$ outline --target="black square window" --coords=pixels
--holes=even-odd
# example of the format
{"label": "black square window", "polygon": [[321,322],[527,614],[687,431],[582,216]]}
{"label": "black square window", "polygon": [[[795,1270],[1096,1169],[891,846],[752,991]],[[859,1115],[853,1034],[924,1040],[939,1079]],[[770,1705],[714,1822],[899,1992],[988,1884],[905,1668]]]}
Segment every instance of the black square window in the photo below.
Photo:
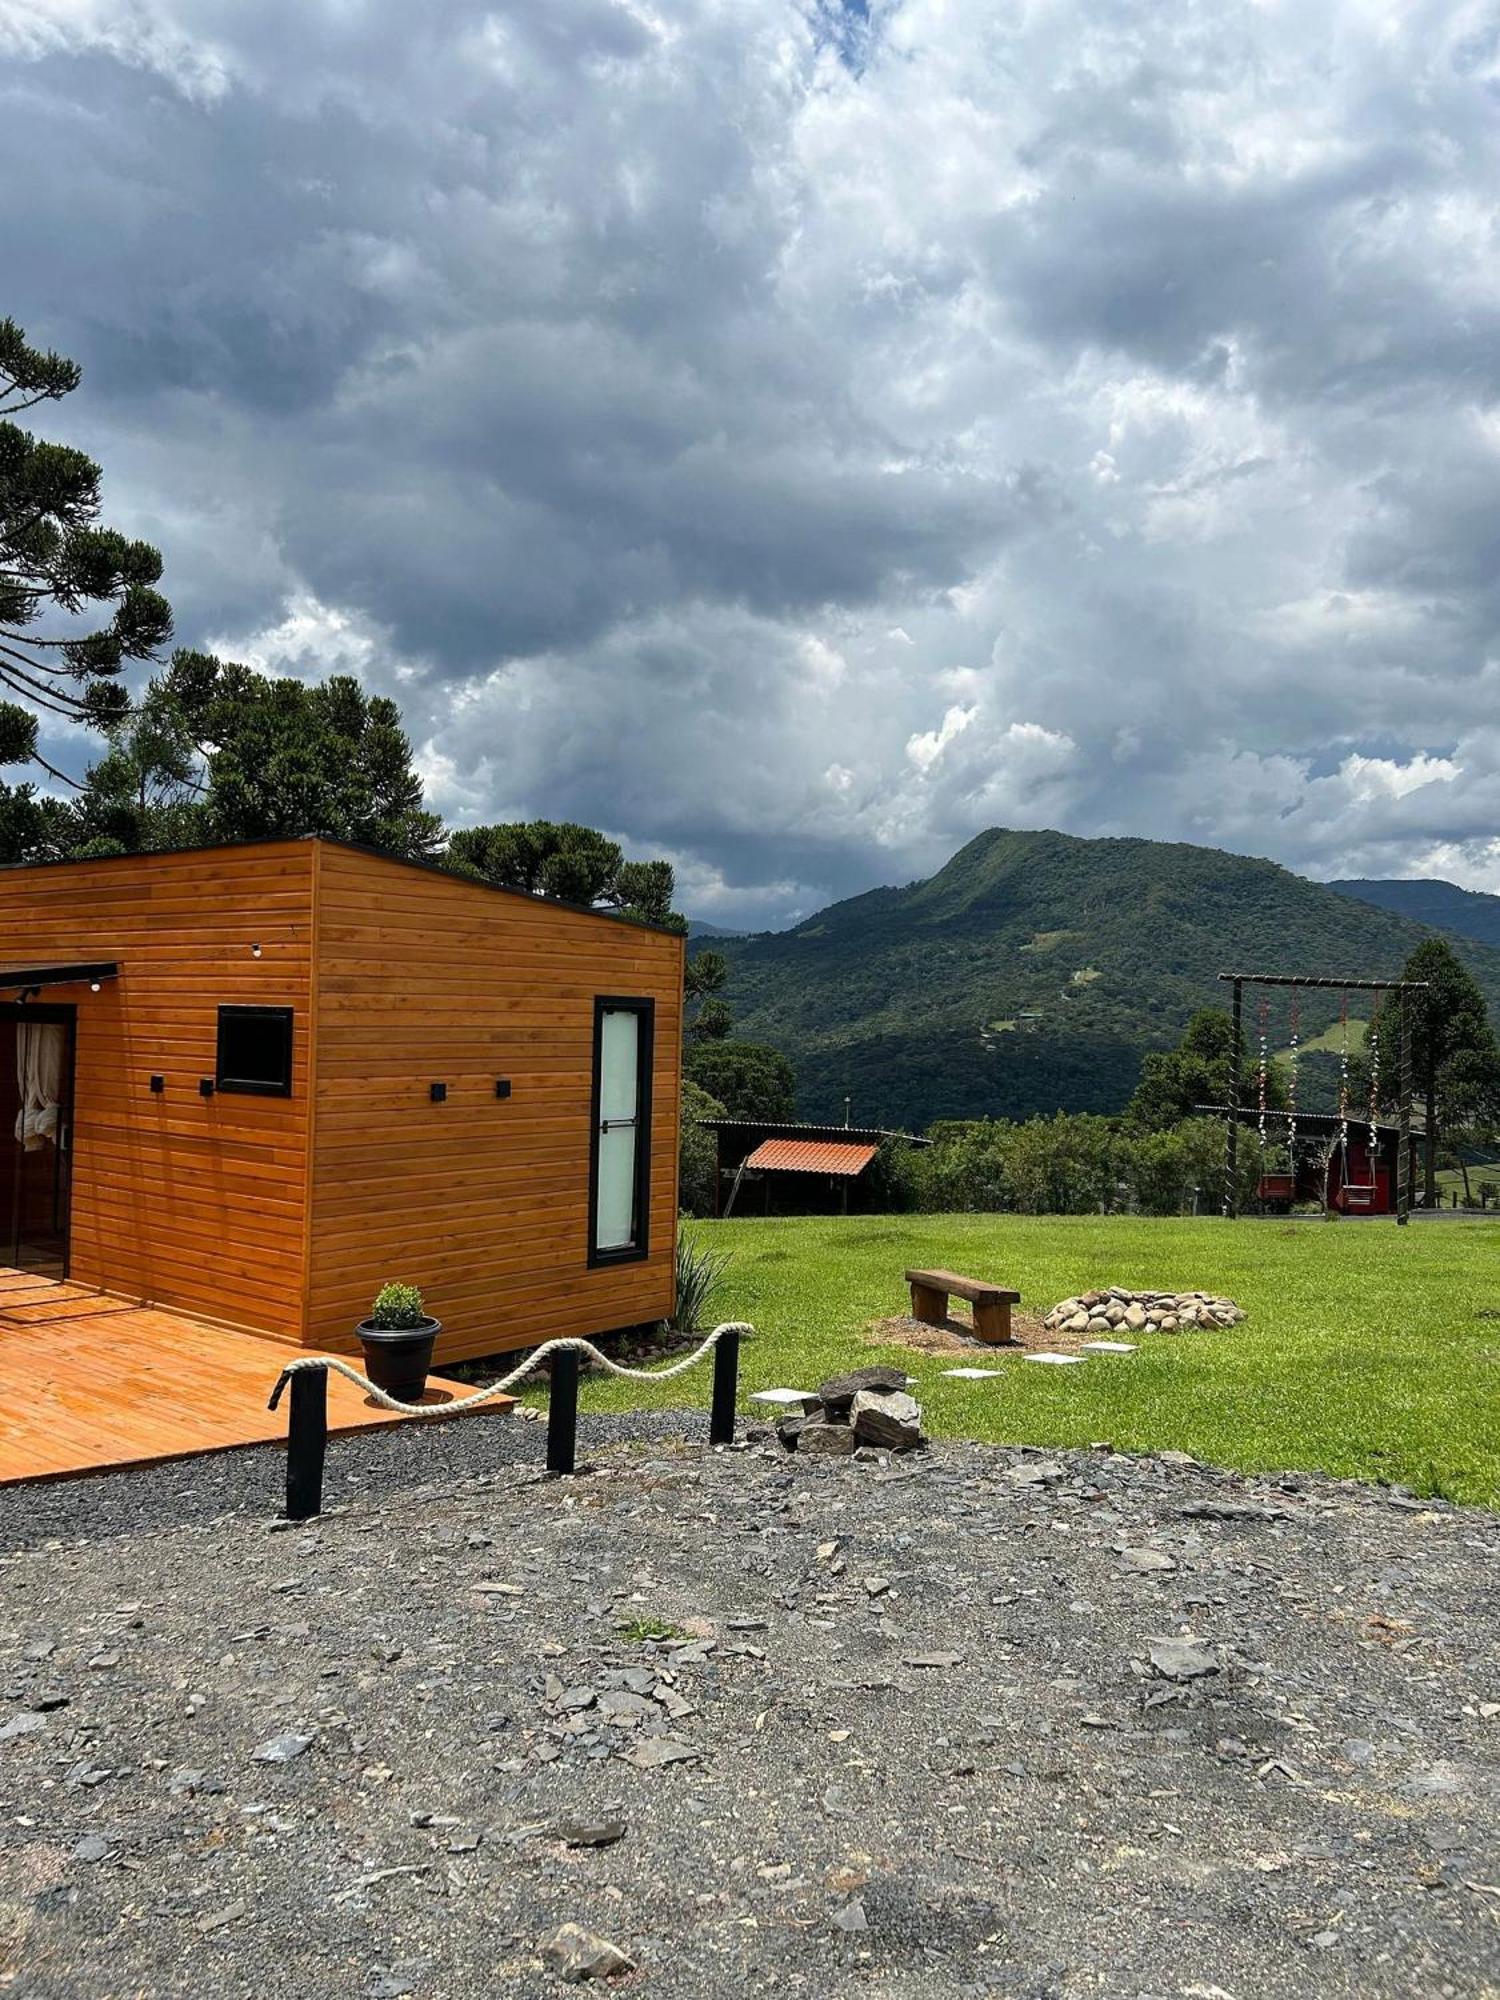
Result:
{"label": "black square window", "polygon": [[293,1009],[286,1007],[222,1005],[218,1011],[217,1067],[216,1080],[219,1091],[286,1096],[291,1094]]}

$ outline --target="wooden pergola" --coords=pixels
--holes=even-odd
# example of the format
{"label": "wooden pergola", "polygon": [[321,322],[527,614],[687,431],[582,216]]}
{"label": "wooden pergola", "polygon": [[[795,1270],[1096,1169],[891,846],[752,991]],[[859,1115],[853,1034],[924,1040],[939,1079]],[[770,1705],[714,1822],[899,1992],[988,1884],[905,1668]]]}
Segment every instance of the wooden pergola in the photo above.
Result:
{"label": "wooden pergola", "polygon": [[[1234,1220],[1239,1214],[1237,1179],[1241,1065],[1243,1053],[1243,990],[1245,985],[1326,989],[1344,992],[1399,993],[1427,989],[1428,981],[1379,980],[1256,972],[1221,972],[1217,978],[1232,985],[1232,1057],[1226,1143],[1224,1216]],[[1396,1219],[1399,1226],[1408,1224],[1410,1207],[1409,1154],[1411,1115],[1411,1085],[1409,1040],[1404,1010],[1397,1015],[1397,1111],[1399,1131],[1396,1177]]]}

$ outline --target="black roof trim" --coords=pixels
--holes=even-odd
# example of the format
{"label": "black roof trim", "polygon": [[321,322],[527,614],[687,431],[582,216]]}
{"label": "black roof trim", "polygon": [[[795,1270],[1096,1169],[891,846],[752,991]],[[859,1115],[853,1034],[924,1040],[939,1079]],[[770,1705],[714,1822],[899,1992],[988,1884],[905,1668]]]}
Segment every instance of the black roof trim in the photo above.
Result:
{"label": "black roof trim", "polygon": [[467,884],[471,887],[584,916],[593,917],[660,936],[675,937],[686,943],[686,934],[667,926],[647,922],[624,913],[538,895],[520,888],[485,882],[448,868],[438,860],[407,857],[371,845],[324,834],[266,836],[244,841],[211,843],[196,847],[157,849],[128,854],[61,858],[0,864],[0,875],[38,870],[150,861],[169,855],[201,855],[304,843],[318,843]]}
{"label": "black roof trim", "polygon": [[931,1145],[931,1141],[919,1135],[887,1128],[858,1128],[840,1124],[834,1125],[725,1117],[700,1118],[694,1122],[705,1128],[724,1129],[758,1130],[770,1136],[817,1135],[821,1137],[845,1139],[852,1143],[875,1142],[887,1138],[901,1139],[917,1145]]}
{"label": "black roof trim", "polygon": [[84,981],[98,981],[119,976],[118,961],[98,961],[23,967],[0,967],[0,989],[39,987],[49,985],[72,984]]}

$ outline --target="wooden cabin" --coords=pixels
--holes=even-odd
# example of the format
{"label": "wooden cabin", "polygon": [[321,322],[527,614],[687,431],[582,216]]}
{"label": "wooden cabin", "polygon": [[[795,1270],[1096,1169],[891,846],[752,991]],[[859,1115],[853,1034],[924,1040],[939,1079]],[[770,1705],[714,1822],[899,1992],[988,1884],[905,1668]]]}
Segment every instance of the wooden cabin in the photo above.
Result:
{"label": "wooden cabin", "polygon": [[391,1279],[417,1284],[443,1327],[437,1362],[655,1321],[673,1309],[684,940],[674,933],[475,882],[324,838],[0,869],[0,1213],[0,1263],[201,1315],[301,1346],[349,1351],[378,1285]]}

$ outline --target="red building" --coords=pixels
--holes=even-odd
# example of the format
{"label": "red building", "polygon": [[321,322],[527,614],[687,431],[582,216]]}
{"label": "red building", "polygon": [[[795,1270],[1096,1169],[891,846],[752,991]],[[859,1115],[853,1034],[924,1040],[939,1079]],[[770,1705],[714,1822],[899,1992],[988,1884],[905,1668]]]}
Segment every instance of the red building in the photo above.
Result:
{"label": "red building", "polygon": [[[1337,1113],[1298,1112],[1294,1121],[1286,1112],[1267,1113],[1267,1143],[1256,1190],[1263,1210],[1286,1214],[1297,1206],[1316,1203],[1339,1215],[1395,1215],[1398,1211],[1398,1164],[1402,1129],[1395,1123],[1341,1120]],[[1407,1191],[1417,1187],[1417,1135],[1408,1135]],[[1253,1107],[1240,1109],[1239,1126],[1258,1137],[1259,1111]],[[1227,1107],[1215,1107],[1227,1119]]]}

